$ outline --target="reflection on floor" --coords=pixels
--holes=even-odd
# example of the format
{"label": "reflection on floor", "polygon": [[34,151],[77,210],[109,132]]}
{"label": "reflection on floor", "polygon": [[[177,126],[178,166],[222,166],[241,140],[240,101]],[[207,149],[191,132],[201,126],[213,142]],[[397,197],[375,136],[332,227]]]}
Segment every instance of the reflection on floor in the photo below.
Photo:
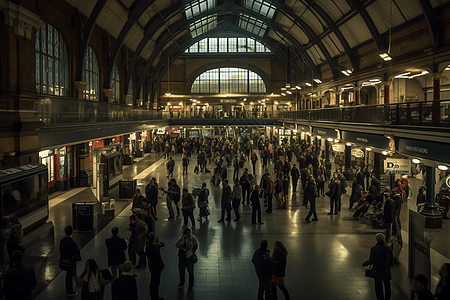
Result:
{"label": "reflection on floor", "polygon": [[[208,222],[197,223],[193,232],[199,240],[200,246],[198,252],[199,261],[195,266],[195,286],[192,294],[187,294],[187,288],[178,289],[177,250],[174,246],[175,240],[181,235],[182,219],[168,220],[168,213],[165,201],[160,200],[158,207],[157,233],[161,241],[166,243],[166,247],[161,250],[166,267],[162,276],[160,296],[166,299],[257,299],[257,280],[251,258],[261,239],[268,239],[271,251],[275,241],[280,240],[285,244],[289,252],[286,274],[286,284],[292,299],[375,299],[373,280],[364,277],[364,268],[360,265],[368,258],[370,247],[375,244],[375,233],[380,232],[372,228],[368,221],[357,222],[352,219],[352,213],[348,209],[348,192],[343,198],[343,209],[338,216],[328,216],[329,203],[327,197],[319,197],[317,206],[319,221],[309,224],[303,221],[309,209],[301,205],[302,193],[297,193],[289,198],[287,210],[274,210],[273,215],[263,215],[264,225],[251,225],[251,207],[247,205],[240,205],[242,218],[239,222],[229,221],[219,224],[221,187],[210,186],[210,174],[192,174],[197,157],[192,157],[188,175],[182,176],[181,158],[178,154],[175,158],[176,163],[174,175],[181,187],[199,187],[205,181],[211,193],[210,198],[211,215]],[[114,226],[119,226],[122,238],[127,236],[129,209],[125,210],[111,222],[82,249],[83,264],[78,265],[78,273],[82,273],[86,259],[94,258],[102,269],[107,267],[105,240],[110,236],[110,229]],[[401,265],[393,267],[392,298],[398,300],[409,299],[412,283],[407,274],[407,251],[405,247],[400,257]],[[64,299],[64,274],[58,276],[36,299]],[[133,270],[138,275],[139,299],[149,299],[149,285],[150,275],[148,269]],[[165,165],[161,164],[149,177],[156,177],[160,187],[166,187],[168,182]],[[150,166],[138,166],[134,176]],[[108,286],[104,299],[110,299],[110,290]],[[433,266],[432,274],[437,275],[437,267]],[[259,182],[262,170],[258,169],[257,173]],[[140,183],[143,188],[148,178]],[[407,230],[406,220],[402,229]],[[233,174],[230,167],[227,174]],[[408,214],[405,208],[401,214]],[[245,167],[251,167],[248,161]],[[72,299],[81,299],[79,295]],[[273,172],[273,164],[269,168]]]}

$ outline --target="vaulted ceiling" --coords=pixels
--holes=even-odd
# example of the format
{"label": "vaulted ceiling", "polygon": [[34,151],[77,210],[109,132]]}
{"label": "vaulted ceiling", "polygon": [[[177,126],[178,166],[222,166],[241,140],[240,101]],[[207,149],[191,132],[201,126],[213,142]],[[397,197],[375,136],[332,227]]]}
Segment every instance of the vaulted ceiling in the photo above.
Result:
{"label": "vaulted ceiling", "polygon": [[[65,0],[89,18],[84,35],[85,43],[89,42],[90,33],[94,24],[100,26],[115,38],[116,42],[108,60],[108,77],[110,76],[113,65],[122,43],[135,52],[127,72],[126,87],[140,56],[147,61],[137,88],[139,92],[145,80],[151,86],[156,87],[170,64],[194,43],[206,37],[218,36],[232,33],[244,36],[252,37],[268,46],[282,61],[292,60],[293,73],[300,73],[299,65],[317,78],[322,78],[318,67],[328,63],[334,77],[340,76],[339,61],[344,58],[352,69],[357,69],[353,48],[369,41],[374,42],[379,54],[388,53],[388,45],[383,35],[391,29],[411,21],[424,14],[436,47],[439,42],[435,19],[435,9],[450,0],[249,0],[70,0]],[[288,56],[288,47],[292,55]]]}

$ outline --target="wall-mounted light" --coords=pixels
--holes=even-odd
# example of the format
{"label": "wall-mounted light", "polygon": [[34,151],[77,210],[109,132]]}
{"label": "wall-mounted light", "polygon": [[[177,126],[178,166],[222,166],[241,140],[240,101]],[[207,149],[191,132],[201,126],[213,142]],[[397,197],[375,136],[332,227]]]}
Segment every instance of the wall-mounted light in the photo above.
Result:
{"label": "wall-mounted light", "polygon": [[416,164],[419,164],[421,161],[422,160],[416,159],[412,159],[412,162]]}

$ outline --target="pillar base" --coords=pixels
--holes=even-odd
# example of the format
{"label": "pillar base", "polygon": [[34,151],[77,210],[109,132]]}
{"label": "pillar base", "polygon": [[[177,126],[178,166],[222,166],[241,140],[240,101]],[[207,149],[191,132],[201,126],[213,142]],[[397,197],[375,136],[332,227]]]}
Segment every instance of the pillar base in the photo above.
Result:
{"label": "pillar base", "polygon": [[355,179],[355,175],[354,171],[350,168],[351,169],[345,169],[343,172],[343,174],[348,182],[350,182],[354,180]]}
{"label": "pillar base", "polygon": [[426,216],[425,228],[435,229],[439,229],[442,228],[442,216],[440,212],[438,211],[436,206],[430,206],[426,205],[422,211],[421,214],[425,216]]}

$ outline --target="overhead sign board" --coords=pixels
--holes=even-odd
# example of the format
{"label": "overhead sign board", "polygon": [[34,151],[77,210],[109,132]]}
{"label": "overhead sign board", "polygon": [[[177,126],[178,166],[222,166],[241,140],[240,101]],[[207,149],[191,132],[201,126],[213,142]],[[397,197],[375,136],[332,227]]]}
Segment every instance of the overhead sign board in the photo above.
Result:
{"label": "overhead sign board", "polygon": [[347,142],[352,142],[356,144],[362,144],[374,147],[389,149],[389,142],[390,140],[383,135],[378,135],[361,133],[345,131],[341,131],[341,139]]}
{"label": "overhead sign board", "polygon": [[411,160],[407,159],[386,158],[384,162],[384,169],[386,174],[403,174],[410,175],[411,171]]}
{"label": "overhead sign board", "polygon": [[323,137],[337,139],[338,137],[337,131],[335,129],[323,128],[318,127],[314,127],[313,130],[313,134]]}
{"label": "overhead sign board", "polygon": [[399,139],[397,148],[399,152],[409,155],[445,163],[450,163],[450,145],[446,144],[436,143],[417,140],[403,139]]}

